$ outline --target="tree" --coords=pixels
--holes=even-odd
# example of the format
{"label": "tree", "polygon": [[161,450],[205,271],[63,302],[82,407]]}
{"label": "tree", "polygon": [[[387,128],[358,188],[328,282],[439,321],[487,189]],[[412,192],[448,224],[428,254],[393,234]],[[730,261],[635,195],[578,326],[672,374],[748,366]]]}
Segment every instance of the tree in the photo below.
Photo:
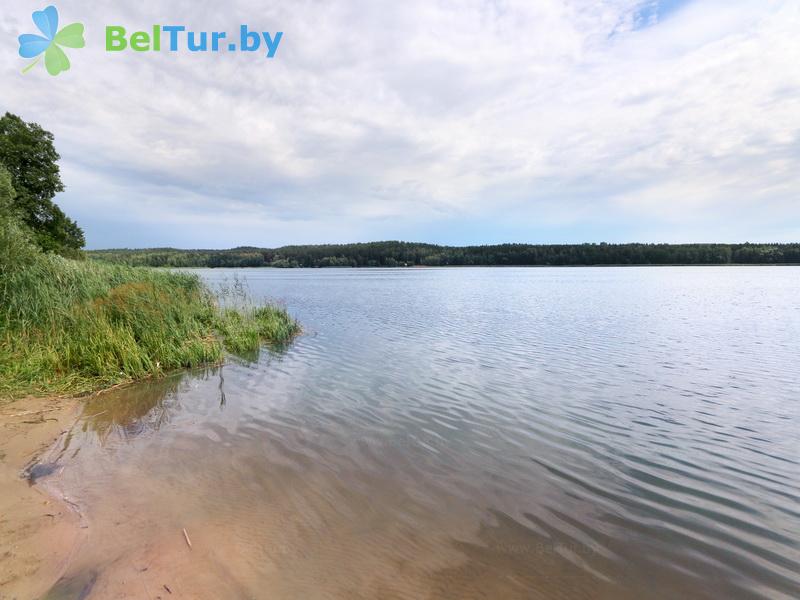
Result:
{"label": "tree", "polygon": [[75,222],[66,216],[53,201],[55,194],[64,190],[57,163],[60,157],[53,146],[53,135],[35,123],[27,123],[17,116],[7,112],[0,120],[0,163],[10,175],[11,185],[17,194],[13,202],[21,219],[32,232],[35,240],[42,249],[68,255],[76,255],[85,244],[83,232]]}
{"label": "tree", "polygon": [[8,219],[17,217],[17,210],[14,201],[17,196],[12,184],[11,176],[7,169],[0,164],[0,219]]}

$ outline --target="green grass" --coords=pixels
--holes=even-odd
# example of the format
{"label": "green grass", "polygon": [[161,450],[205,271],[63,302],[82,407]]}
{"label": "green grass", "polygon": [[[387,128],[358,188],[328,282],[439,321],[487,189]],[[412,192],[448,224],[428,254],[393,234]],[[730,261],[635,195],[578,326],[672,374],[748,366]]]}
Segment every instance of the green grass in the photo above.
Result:
{"label": "green grass", "polygon": [[222,362],[225,352],[251,357],[257,353],[264,342],[285,343],[299,333],[299,326],[281,307],[248,305],[220,308],[214,296],[195,275],[151,269],[72,260],[39,251],[30,243],[24,229],[4,219],[0,223],[0,398],[56,394],[80,394],[181,369]]}

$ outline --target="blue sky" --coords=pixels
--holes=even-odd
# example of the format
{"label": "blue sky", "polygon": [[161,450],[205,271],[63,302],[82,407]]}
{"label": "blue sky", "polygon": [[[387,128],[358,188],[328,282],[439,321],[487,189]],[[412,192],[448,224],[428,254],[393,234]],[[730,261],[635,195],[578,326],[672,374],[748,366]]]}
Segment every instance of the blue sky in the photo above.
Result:
{"label": "blue sky", "polygon": [[635,29],[642,29],[647,27],[656,25],[684,6],[690,3],[691,0],[645,0],[636,7],[634,19]]}
{"label": "blue sky", "polygon": [[[34,31],[30,13],[45,4],[23,0],[0,9],[0,106],[55,133],[66,190],[56,201],[85,228],[89,247],[221,247],[399,239],[445,243],[632,241],[800,241],[800,4],[794,0],[415,0],[388,3],[371,0],[215,1],[199,0],[116,2],[57,2],[63,23],[85,22],[87,48],[69,51],[73,69],[54,79],[38,68],[22,76],[16,36]],[[183,24],[192,29],[237,31],[240,24],[285,34],[274,60],[238,53],[105,53],[103,37],[106,24],[146,29],[155,24]]]}

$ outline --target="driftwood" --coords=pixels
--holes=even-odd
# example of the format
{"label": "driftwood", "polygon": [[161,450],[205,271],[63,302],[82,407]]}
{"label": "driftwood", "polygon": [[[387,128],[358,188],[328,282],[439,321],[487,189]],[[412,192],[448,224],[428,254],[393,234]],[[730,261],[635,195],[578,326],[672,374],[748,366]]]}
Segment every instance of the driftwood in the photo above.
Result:
{"label": "driftwood", "polygon": [[183,535],[187,544],[190,549],[192,549],[192,544],[189,537],[187,532],[185,528],[183,528]]}

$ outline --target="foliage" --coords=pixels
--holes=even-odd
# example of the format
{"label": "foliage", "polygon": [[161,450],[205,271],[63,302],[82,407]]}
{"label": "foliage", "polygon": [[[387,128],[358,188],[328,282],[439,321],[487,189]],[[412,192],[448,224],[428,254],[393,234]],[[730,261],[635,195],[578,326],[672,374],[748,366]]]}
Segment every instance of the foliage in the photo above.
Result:
{"label": "foliage", "polygon": [[601,265],[790,264],[800,264],[800,244],[614,244],[540,245],[512,244],[459,247],[391,241],[369,243],[334,245],[288,246],[275,249],[245,247],[228,250],[180,250],[167,248],[138,250],[106,250],[89,252],[91,258],[116,263],[132,265],[182,267],[388,267],[419,266],[557,266]]}
{"label": "foliage", "polygon": [[14,201],[16,197],[16,193],[13,187],[10,173],[0,163],[0,218],[10,219],[18,216],[17,210]]}
{"label": "foliage", "polygon": [[34,241],[44,250],[77,257],[85,243],[83,232],[74,221],[67,217],[53,201],[55,194],[64,190],[57,163],[60,158],[53,145],[53,135],[35,123],[27,123],[17,116],[7,112],[0,120],[0,163],[9,173],[16,196],[13,202],[23,221],[32,232]]}

